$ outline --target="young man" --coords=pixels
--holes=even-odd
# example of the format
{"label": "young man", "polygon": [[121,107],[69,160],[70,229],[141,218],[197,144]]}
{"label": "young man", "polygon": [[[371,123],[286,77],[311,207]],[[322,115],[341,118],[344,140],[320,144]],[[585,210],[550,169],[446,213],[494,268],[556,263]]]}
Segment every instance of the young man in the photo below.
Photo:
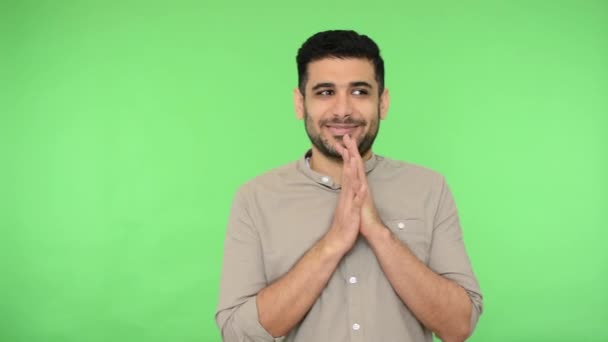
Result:
{"label": "young man", "polygon": [[220,295],[216,319],[225,341],[272,341],[283,336],[285,341],[432,341],[432,331],[444,341],[463,341],[472,333],[482,309],[482,297],[465,250],[455,203],[442,176],[425,168],[375,155],[371,149],[379,127],[379,121],[385,118],[389,103],[388,90],[384,88],[384,65],[377,46],[370,38],[352,31],[328,31],[315,34],[304,43],[298,53],[299,87],[293,92],[297,117],[303,120],[313,147],[300,160],[259,176],[239,189],[234,200],[226,236]]}

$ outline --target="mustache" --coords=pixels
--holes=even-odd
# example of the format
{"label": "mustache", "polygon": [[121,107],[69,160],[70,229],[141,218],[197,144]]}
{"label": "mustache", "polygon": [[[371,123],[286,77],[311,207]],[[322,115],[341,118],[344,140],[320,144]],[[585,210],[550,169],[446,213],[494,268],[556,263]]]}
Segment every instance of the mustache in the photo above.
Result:
{"label": "mustache", "polygon": [[341,124],[354,125],[363,126],[367,125],[367,121],[362,119],[355,119],[351,117],[347,117],[343,119],[342,119],[335,117],[331,119],[323,119],[318,122],[322,126],[329,124]]}

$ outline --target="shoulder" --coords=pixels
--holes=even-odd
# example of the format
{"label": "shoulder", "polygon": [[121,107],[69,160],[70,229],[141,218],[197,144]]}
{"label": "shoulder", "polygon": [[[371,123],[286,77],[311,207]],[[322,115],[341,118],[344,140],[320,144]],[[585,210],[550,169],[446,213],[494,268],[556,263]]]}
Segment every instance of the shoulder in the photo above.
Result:
{"label": "shoulder", "polygon": [[241,185],[237,191],[237,196],[242,196],[247,197],[253,194],[264,190],[282,186],[281,185],[299,178],[301,173],[298,170],[297,161],[293,161],[283,165],[269,170],[259,175],[258,175]]}
{"label": "shoulder", "polygon": [[441,186],[444,182],[444,176],[440,173],[430,168],[410,162],[398,160],[378,155],[377,176],[383,178],[396,179],[394,178],[400,179],[409,183],[414,183],[419,185],[434,186]]}

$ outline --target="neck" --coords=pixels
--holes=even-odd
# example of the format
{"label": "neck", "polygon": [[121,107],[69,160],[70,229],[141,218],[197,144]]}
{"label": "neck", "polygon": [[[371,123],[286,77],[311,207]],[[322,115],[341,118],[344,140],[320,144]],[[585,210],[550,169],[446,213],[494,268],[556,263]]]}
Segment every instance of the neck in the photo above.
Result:
{"label": "neck", "polygon": [[[338,184],[342,184],[342,168],[343,164],[342,160],[338,160],[328,157],[324,155],[320,152],[312,145],[312,155],[310,159],[310,165],[311,169],[315,171],[329,176]],[[372,155],[371,148],[362,157],[364,162],[370,159]]]}

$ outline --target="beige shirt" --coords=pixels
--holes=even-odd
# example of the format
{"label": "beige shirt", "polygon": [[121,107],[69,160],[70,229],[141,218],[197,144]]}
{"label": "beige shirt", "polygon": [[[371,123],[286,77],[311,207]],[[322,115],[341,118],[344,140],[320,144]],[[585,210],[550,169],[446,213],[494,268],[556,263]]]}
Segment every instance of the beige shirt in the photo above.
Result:
{"label": "beige shirt", "polygon": [[[289,271],[292,267],[329,229],[341,188],[330,177],[311,170],[304,157],[298,161],[276,169],[257,177],[240,188],[234,200],[226,234],[219,301],[216,320],[225,341],[276,341],[259,323],[255,296],[259,291]],[[385,225],[402,241],[433,271],[457,283],[465,289],[473,304],[471,323],[473,329],[482,311],[482,296],[466,253],[456,207],[449,189],[441,175],[419,166],[374,155],[364,163],[369,185],[379,214]],[[351,251],[344,256],[319,297],[300,323],[284,337],[284,341],[304,342],[377,341],[432,341],[432,333],[421,324],[404,304],[392,288],[368,243],[360,236]]]}

